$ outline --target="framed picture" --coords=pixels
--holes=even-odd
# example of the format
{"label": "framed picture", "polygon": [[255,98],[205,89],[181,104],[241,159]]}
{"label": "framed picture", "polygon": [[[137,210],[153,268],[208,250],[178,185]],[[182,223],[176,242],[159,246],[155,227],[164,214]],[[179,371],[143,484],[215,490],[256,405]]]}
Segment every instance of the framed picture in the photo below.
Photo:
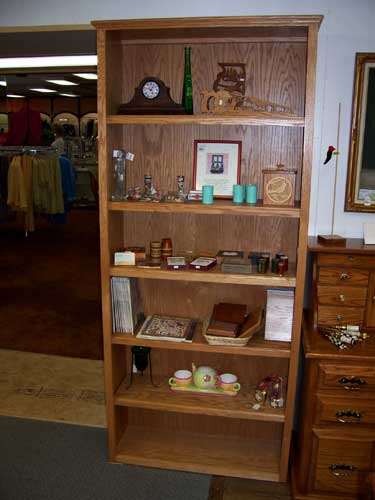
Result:
{"label": "framed picture", "polygon": [[194,140],[194,159],[193,182],[193,190],[201,190],[203,185],[214,185],[214,198],[232,198],[233,192],[233,184],[240,184],[241,149],[242,145],[241,141],[200,140]]}
{"label": "framed picture", "polygon": [[375,123],[373,118],[375,111],[375,53],[357,53],[355,63],[355,74],[352,110],[352,120],[350,136],[350,149],[348,166],[345,205],[345,211],[356,212],[375,212]]}

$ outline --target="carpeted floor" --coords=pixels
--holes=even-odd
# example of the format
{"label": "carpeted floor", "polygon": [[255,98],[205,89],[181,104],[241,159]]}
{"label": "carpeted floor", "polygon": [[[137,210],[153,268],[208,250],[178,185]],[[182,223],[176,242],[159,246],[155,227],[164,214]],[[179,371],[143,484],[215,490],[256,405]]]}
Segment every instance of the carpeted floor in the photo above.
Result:
{"label": "carpeted floor", "polygon": [[106,433],[104,429],[6,417],[0,417],[0,500],[180,500],[207,500],[211,476],[107,463]]}
{"label": "carpeted floor", "polygon": [[[65,445],[69,448],[61,453],[68,458],[76,434],[71,425],[64,427],[55,426],[55,422],[76,424],[78,429],[84,426],[96,427],[102,430],[105,425],[102,361],[55,356],[0,349],[0,415],[7,417],[22,417],[10,419],[0,417],[0,453],[3,458],[0,462],[0,500],[40,499],[63,500],[69,497],[65,490],[55,497],[55,488],[69,470],[60,458],[60,449],[63,445],[61,435],[70,434]],[[289,485],[233,478],[204,476],[206,481],[201,498],[211,500],[290,500]],[[105,439],[102,433],[88,433],[88,446],[79,444],[75,452],[84,454],[76,463],[81,463],[88,454],[87,467],[94,461],[93,472],[97,473],[99,465],[111,474],[102,476],[105,480],[118,482],[117,475],[112,472],[112,467],[118,467],[115,472],[124,470],[126,477],[137,477],[137,481],[156,481],[158,490],[168,499],[169,481],[180,481],[178,473],[163,472],[141,467],[104,465],[107,461],[107,445],[100,445]],[[157,498],[142,489],[140,493],[133,484],[131,492],[135,496],[123,496],[122,500],[130,499]],[[102,500],[117,500],[116,484],[109,483],[109,496],[104,496]],[[10,428],[9,422],[13,423],[11,428],[15,445],[2,437]],[[49,434],[57,431],[58,443],[50,439]],[[53,484],[45,477],[46,473],[54,478]],[[24,418],[36,420],[28,426]],[[9,488],[4,478],[10,474]],[[191,497],[177,494],[176,499]],[[19,480],[16,485],[14,476],[17,472]],[[72,477],[76,481],[80,468]],[[91,440],[100,440],[94,446]],[[118,484],[123,485],[123,477]],[[32,487],[29,495],[29,482]],[[77,495],[81,493],[77,486]],[[9,472],[14,467],[16,472]],[[73,486],[68,484],[69,491]],[[33,453],[38,455],[35,460]],[[47,459],[43,454],[48,453]],[[209,491],[207,485],[210,481]]]}
{"label": "carpeted floor", "polygon": [[69,214],[67,224],[53,225],[39,219],[36,231],[25,237],[21,224],[0,224],[0,348],[83,358],[102,359],[102,347],[98,215],[97,211],[74,210]]}

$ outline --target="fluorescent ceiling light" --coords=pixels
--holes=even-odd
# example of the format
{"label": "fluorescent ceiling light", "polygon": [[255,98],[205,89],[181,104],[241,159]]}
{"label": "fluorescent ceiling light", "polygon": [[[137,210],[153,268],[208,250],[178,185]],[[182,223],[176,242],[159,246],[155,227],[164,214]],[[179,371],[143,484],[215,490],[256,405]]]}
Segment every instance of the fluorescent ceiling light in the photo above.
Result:
{"label": "fluorescent ceiling light", "polygon": [[89,66],[97,66],[97,55],[85,55],[83,56],[59,56],[37,57],[6,58],[0,58],[0,69],[29,68],[60,67]]}
{"label": "fluorescent ceiling light", "polygon": [[60,96],[71,97],[77,97],[79,96],[75,94],[65,93],[59,93]]}
{"label": "fluorescent ceiling light", "polygon": [[97,74],[93,73],[77,73],[73,75],[84,79],[93,80],[97,80]]}
{"label": "fluorescent ceiling light", "polygon": [[24,98],[25,96],[14,94],[7,94],[6,97],[11,98]]}
{"label": "fluorescent ceiling light", "polygon": [[66,80],[46,80],[46,82],[51,83],[56,85],[65,86],[76,86],[79,84]]}
{"label": "fluorescent ceiling light", "polygon": [[54,90],[45,88],[30,88],[31,91],[34,91],[44,93],[54,93],[58,91]]}

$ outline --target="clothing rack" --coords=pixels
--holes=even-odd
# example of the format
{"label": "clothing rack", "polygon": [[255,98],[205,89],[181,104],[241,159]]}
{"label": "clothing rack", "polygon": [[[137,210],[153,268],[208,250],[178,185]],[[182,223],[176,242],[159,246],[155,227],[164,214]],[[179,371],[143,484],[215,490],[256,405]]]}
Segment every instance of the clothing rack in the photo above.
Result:
{"label": "clothing rack", "polygon": [[[52,146],[41,146],[23,145],[21,146],[0,146],[0,156],[13,156],[24,155],[24,154],[32,156],[48,154],[55,154],[59,157],[57,148]],[[29,236],[28,235],[28,231],[29,230],[25,229],[25,237]]]}
{"label": "clothing rack", "polygon": [[26,146],[0,146],[0,154],[3,153],[10,153],[21,154],[25,153],[34,154],[53,153],[57,153],[57,148],[50,146],[28,146],[24,145]]}

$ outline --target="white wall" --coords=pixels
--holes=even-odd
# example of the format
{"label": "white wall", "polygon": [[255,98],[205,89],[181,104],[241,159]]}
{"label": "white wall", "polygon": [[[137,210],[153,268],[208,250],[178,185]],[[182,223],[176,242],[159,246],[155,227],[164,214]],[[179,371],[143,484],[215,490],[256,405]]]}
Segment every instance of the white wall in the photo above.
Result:
{"label": "white wall", "polygon": [[341,126],[340,153],[338,157],[338,170],[337,197],[335,215],[335,233],[347,236],[363,237],[363,222],[375,219],[375,215],[348,213],[343,212],[348,154],[355,52],[375,52],[375,0],[272,0],[260,2],[256,0],[189,0],[185,2],[174,0],[99,0],[11,0],[0,0],[0,26],[17,26],[69,24],[86,24],[95,19],[109,19],[194,16],[296,14],[323,14],[324,18],[319,37],[314,152],[309,234],[329,233],[331,229],[335,158],[324,167],[323,163],[328,145],[337,146],[338,106],[341,102]]}

